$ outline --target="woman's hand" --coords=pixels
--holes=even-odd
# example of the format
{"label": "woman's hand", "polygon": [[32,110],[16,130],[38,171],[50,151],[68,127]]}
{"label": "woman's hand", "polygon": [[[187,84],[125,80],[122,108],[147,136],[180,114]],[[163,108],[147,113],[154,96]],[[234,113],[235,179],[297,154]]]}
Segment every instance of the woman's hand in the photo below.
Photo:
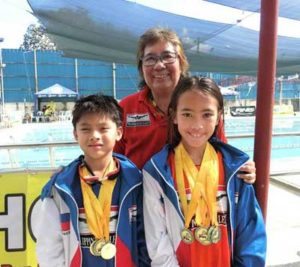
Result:
{"label": "woman's hand", "polygon": [[253,161],[248,161],[240,168],[237,176],[242,179],[247,183],[252,184],[256,181],[256,171],[255,162]]}

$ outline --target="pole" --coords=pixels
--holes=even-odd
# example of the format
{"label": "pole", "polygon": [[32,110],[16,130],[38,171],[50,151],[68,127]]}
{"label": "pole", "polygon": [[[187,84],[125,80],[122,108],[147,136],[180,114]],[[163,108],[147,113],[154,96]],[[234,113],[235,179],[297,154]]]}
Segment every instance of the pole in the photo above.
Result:
{"label": "pole", "polygon": [[300,89],[298,89],[298,112],[300,112]]}
{"label": "pole", "polygon": [[279,80],[279,106],[283,105],[282,104],[282,97],[283,83],[283,78]]}
{"label": "pole", "polygon": [[75,86],[77,94],[79,92],[78,77],[78,62],[76,57],[74,62],[75,66]]}
{"label": "pole", "polygon": [[[0,85],[1,83],[1,89],[0,87],[1,91],[1,114],[4,114],[5,112],[5,102],[4,97],[5,99],[4,92],[4,86],[3,69],[4,67],[2,53],[2,48],[0,45],[0,70],[1,80]],[[4,38],[0,38],[0,43],[4,41]]]}
{"label": "pole", "polygon": [[113,96],[116,100],[116,66],[114,62],[112,64],[112,71],[113,87]]}
{"label": "pole", "polygon": [[33,50],[34,60],[34,65],[35,81],[35,93],[38,93],[38,75],[37,64],[37,60],[36,49]]}
{"label": "pole", "polygon": [[255,131],[254,158],[257,171],[257,180],[255,186],[257,197],[263,212],[264,219],[266,220],[269,182],[270,161],[271,149],[272,127],[273,112],[276,69],[277,31],[278,9],[278,0],[261,0],[261,17],[260,28],[259,51],[258,74],[258,79],[257,101]]}

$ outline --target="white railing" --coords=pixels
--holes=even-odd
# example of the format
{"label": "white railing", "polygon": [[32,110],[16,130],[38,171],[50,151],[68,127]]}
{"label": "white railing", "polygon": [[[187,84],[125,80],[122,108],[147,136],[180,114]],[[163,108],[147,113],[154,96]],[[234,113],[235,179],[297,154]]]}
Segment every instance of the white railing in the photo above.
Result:
{"label": "white railing", "polygon": [[[20,169],[37,169],[41,167],[40,164],[33,164],[42,161],[41,155],[39,153],[39,149],[46,149],[48,155],[46,161],[42,167],[43,168],[56,168],[60,166],[57,163],[57,158],[56,154],[57,149],[62,148],[67,148],[74,147],[74,153],[72,149],[70,154],[62,159],[63,165],[68,163],[81,153],[80,152],[78,145],[75,141],[66,141],[64,142],[58,142],[36,143],[16,144],[0,145],[0,173],[12,169],[16,170]],[[24,167],[24,163],[20,168],[20,163],[19,156],[16,156],[16,151],[27,150],[29,149],[36,150],[36,154],[32,153],[30,154],[35,156],[32,158],[23,158],[23,163],[27,161],[31,163],[30,167]],[[279,144],[271,148],[273,149],[296,149],[300,148],[300,141],[299,143],[287,144]],[[237,139],[254,138],[254,134],[243,134],[239,135],[231,135],[227,137],[230,143],[231,140]],[[300,136],[300,132],[292,132],[288,133],[279,133],[273,134],[273,138],[280,137],[285,137],[292,136],[290,137]],[[3,165],[3,159],[1,159],[1,152],[6,153],[8,162],[5,163],[6,168],[1,168]],[[253,147],[247,149],[249,150],[253,150]],[[68,154],[63,152],[62,154]],[[45,159],[42,160],[45,161]]]}
{"label": "white railing", "polygon": [[[9,164],[9,169],[18,169],[18,161],[14,155],[16,150],[34,149],[41,148],[46,148],[48,151],[48,163],[46,167],[55,168],[59,167],[55,164],[56,159],[55,156],[55,149],[60,147],[62,148],[71,147],[78,148],[78,144],[74,141],[69,141],[65,142],[56,142],[36,143],[14,144],[4,145],[0,145],[0,153],[2,150],[6,150],[8,154]],[[39,159],[39,155],[35,156],[37,163]],[[71,161],[69,160],[72,160],[67,158],[66,160]],[[1,163],[1,158],[0,160],[0,165]],[[32,159],[28,159],[26,160],[30,160]]]}

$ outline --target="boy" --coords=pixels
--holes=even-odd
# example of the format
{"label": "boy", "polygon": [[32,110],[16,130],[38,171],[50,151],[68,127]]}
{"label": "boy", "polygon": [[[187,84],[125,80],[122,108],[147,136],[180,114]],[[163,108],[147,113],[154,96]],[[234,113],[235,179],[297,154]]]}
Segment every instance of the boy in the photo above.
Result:
{"label": "boy", "polygon": [[84,154],[54,175],[44,188],[41,196],[42,202],[39,225],[37,233],[37,254],[40,267],[49,266],[82,266],[86,267],[91,266],[149,266],[144,236],[142,213],[142,200],[141,173],[126,157],[113,153],[114,144],[122,137],[122,112],[116,100],[109,96],[99,95],[90,95],[77,101],[74,107],[72,123],[74,128],[74,136]]}

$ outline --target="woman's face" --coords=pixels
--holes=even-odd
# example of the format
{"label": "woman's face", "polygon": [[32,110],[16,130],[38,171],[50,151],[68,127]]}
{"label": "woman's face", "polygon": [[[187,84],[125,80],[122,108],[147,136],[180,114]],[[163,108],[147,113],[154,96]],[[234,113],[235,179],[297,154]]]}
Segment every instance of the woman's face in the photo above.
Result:
{"label": "woman's face", "polygon": [[[165,64],[160,60],[157,61],[155,65],[151,66],[144,66],[142,63],[142,69],[145,82],[154,94],[158,94],[167,93],[172,94],[179,80],[181,74],[180,61],[178,55],[174,63]],[[163,41],[158,41],[157,43],[150,45],[146,46],[144,50],[144,57],[148,55],[152,55],[157,56],[161,55],[163,53],[170,52],[172,53],[177,52],[175,48],[171,43]]]}

